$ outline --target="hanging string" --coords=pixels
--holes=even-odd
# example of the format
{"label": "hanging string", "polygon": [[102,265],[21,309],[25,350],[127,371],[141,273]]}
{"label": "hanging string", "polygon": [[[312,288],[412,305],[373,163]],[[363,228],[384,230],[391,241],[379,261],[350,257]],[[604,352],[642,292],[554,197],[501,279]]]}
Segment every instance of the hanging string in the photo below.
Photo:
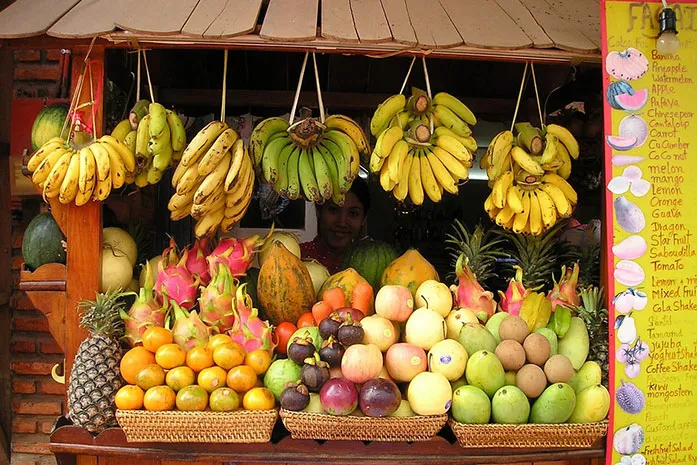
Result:
{"label": "hanging string", "polygon": [[315,78],[316,84],[316,88],[318,100],[320,115],[320,122],[324,124],[325,122],[325,114],[322,96],[320,85],[318,70],[315,53],[313,52],[312,56],[313,58]]}
{"label": "hanging string", "polygon": [[88,62],[88,66],[87,69],[89,69],[88,73],[89,77],[90,91],[90,102],[92,121],[93,142],[96,142],[97,138],[96,116],[95,101],[93,83],[92,71],[91,66],[91,62]]}
{"label": "hanging string", "polygon": [[516,105],[510,129],[510,131],[513,131],[518,112],[523,92],[525,86],[526,80],[527,71],[529,63],[526,60],[524,69],[520,87]]}
{"label": "hanging string", "polygon": [[288,129],[292,127],[298,102],[303,80],[304,75],[308,58],[309,52],[306,52],[301,68],[300,75],[295,95],[294,100],[289,118],[289,123],[290,125]]}
{"label": "hanging string", "polygon": [[66,129],[68,127],[68,132],[66,140],[70,140],[73,130],[73,125],[75,118],[75,113],[84,85],[84,80],[87,69],[87,66],[90,54],[96,41],[97,37],[95,36],[92,40],[86,54],[82,67],[69,108],[67,115],[60,133],[62,139]]}
{"label": "hanging string", "polygon": [[148,82],[151,101],[153,103],[155,102],[153,90],[149,71],[149,67],[147,61],[146,52],[147,51],[143,50],[143,59],[145,66],[146,74]]}
{"label": "hanging string", "polygon": [[540,121],[540,128],[543,129],[545,128],[545,123],[543,118],[541,106],[540,101],[536,79],[534,67],[534,65],[531,61],[531,71],[534,87]]}
{"label": "hanging string", "polygon": [[226,82],[228,63],[228,49],[224,49],[224,54],[223,76],[222,83],[222,96],[221,109],[220,113],[222,122],[225,122],[226,114],[226,95],[227,87]]}
{"label": "hanging string", "polygon": [[[422,59],[423,67],[427,93],[428,98],[432,101],[432,95],[429,76],[427,68],[425,56],[423,56]],[[432,111],[430,115],[429,114],[430,131],[432,135],[434,131],[434,123]]]}
{"label": "hanging string", "polygon": [[411,62],[404,80],[399,92],[399,95],[403,93],[411,73],[416,57],[413,57]]}
{"label": "hanging string", "polygon": [[139,48],[137,51],[137,67],[136,90],[137,88],[136,95],[136,102],[140,101],[141,87],[141,51]]}

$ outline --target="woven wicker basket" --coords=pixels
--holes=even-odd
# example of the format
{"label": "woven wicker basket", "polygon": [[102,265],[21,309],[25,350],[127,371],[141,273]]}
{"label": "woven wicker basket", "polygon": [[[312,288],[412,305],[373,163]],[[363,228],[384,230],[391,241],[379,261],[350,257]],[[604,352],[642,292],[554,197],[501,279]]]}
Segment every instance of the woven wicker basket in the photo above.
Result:
{"label": "woven wicker basket", "polygon": [[294,439],[341,440],[384,441],[405,441],[412,442],[429,440],[438,433],[447,422],[447,415],[429,416],[394,417],[376,418],[364,416],[337,416],[319,413],[297,412],[281,409],[280,416],[286,428]]}
{"label": "woven wicker basket", "polygon": [[461,447],[466,448],[589,448],[598,440],[607,435],[608,421],[593,423],[571,424],[521,424],[517,425],[499,424],[463,424],[450,419],[449,424]]}
{"label": "woven wicker basket", "polygon": [[185,411],[154,411],[132,410],[117,410],[116,415],[118,422],[125,434],[128,442],[190,442],[213,443],[261,443],[270,441],[272,431],[276,421],[278,412],[274,410],[242,410],[231,412],[221,412],[205,411],[201,412]]}

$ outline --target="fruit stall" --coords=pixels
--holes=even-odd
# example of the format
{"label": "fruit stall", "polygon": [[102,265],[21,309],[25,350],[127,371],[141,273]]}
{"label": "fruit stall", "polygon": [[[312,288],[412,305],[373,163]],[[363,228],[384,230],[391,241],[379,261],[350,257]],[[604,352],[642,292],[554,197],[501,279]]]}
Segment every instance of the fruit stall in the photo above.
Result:
{"label": "fruit stall", "polygon": [[[647,306],[643,269],[635,262],[646,250],[642,212],[622,193],[642,197],[651,189],[632,157],[650,135],[639,112],[648,101],[648,91],[632,85],[647,71],[624,51],[606,56],[608,79],[598,71],[606,51],[605,2],[504,0],[482,2],[255,0],[240,2],[150,1],[124,6],[105,1],[52,2],[30,16],[23,10],[30,0],[18,0],[0,13],[0,39],[10,48],[71,48],[70,97],[35,114],[21,169],[49,210],[34,218],[25,232],[20,287],[49,321],[50,331],[66,357],[53,374],[67,385],[66,408],[51,432],[50,447],[59,464],[116,463],[377,463],[558,464],[643,463],[633,422],[612,436],[613,414],[640,414],[645,394],[634,384],[650,347],[637,333],[631,313]],[[353,187],[364,184],[372,205],[359,234],[335,265],[304,256],[322,211],[361,200]],[[475,97],[498,84],[507,98]],[[617,362],[626,365],[622,381],[615,365],[615,329],[618,337]],[[612,227],[635,234],[620,242]]]}

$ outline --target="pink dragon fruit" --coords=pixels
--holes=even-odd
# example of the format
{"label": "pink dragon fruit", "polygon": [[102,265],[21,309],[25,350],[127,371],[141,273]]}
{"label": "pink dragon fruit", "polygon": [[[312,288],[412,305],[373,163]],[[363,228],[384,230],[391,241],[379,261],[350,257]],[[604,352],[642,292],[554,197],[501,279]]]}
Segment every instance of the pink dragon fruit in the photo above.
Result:
{"label": "pink dragon fruit", "polygon": [[577,291],[578,282],[578,277],[580,269],[578,263],[575,263],[572,269],[562,265],[562,275],[559,282],[554,281],[554,286],[547,296],[547,299],[552,303],[552,311],[556,310],[557,305],[572,306],[578,306],[580,303],[580,297]]}
{"label": "pink dragon fruit", "polygon": [[194,306],[200,281],[198,276],[193,276],[187,269],[185,265],[185,256],[179,258],[176,248],[176,244],[173,239],[170,242],[170,247],[163,252],[163,257],[158,266],[158,273],[154,290],[157,297],[164,303],[165,298],[175,301],[180,306],[189,310]]}
{"label": "pink dragon fruit", "polygon": [[237,277],[245,275],[251,264],[255,254],[263,245],[273,232],[274,228],[273,225],[268,234],[264,239],[260,239],[258,234],[244,239],[240,239],[229,237],[223,238],[207,258],[210,274],[213,275],[218,263],[222,262],[228,267],[233,277]]}
{"label": "pink dragon fruit", "polygon": [[[142,342],[142,336],[146,329],[152,326],[156,326],[163,327],[166,314],[166,308],[160,308],[160,306],[154,298],[151,286],[146,285],[145,287],[140,289],[139,296],[126,314],[122,309],[121,314],[125,327],[125,340],[130,346],[134,346]],[[152,282],[152,267],[148,266],[146,269],[146,282]]]}
{"label": "pink dragon fruit", "polygon": [[170,303],[173,308],[174,320],[172,331],[174,342],[184,348],[187,352],[194,347],[206,345],[210,336],[208,327],[199,317],[196,311],[188,312],[171,299]]}
{"label": "pink dragon fruit", "polygon": [[510,279],[508,287],[505,292],[499,291],[498,292],[500,298],[499,305],[501,310],[512,315],[519,315],[521,307],[525,298],[529,295],[531,291],[525,288],[522,281],[522,269],[515,265],[516,272],[514,277]]}
{"label": "pink dragon fruit", "polygon": [[493,315],[496,309],[496,303],[493,298],[494,297],[492,291],[485,291],[477,280],[475,275],[468,264],[468,260],[462,254],[456,264],[456,272],[459,279],[458,286],[453,290],[455,303],[460,308],[465,308],[470,310],[482,321],[486,321],[489,317]]}
{"label": "pink dragon fruit", "polygon": [[243,284],[237,288],[236,295],[236,312],[235,322],[232,329],[227,333],[234,341],[238,343],[248,352],[259,349],[268,350],[271,354],[276,344],[273,340],[273,327],[266,321],[260,319],[258,315],[258,310],[253,307],[251,297],[247,294],[245,288],[247,284]]}
{"label": "pink dragon fruit", "polygon": [[185,249],[182,258],[188,271],[193,275],[199,276],[202,285],[206,286],[210,282],[211,276],[206,258],[211,251],[210,248],[210,242],[208,238],[204,238],[195,242],[193,247]]}
{"label": "pink dragon fruit", "polygon": [[235,314],[233,306],[233,300],[236,289],[240,283],[232,276],[230,271],[224,263],[219,262],[215,273],[207,287],[201,289],[201,294],[199,298],[200,319],[216,332],[223,333],[232,328],[235,321]]}

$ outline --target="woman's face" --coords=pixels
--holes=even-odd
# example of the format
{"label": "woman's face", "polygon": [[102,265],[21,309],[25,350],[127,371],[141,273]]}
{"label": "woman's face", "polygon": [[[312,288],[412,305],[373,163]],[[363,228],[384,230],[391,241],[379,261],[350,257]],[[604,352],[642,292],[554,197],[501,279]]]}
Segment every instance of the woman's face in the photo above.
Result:
{"label": "woman's face", "polygon": [[343,249],[349,246],[354,239],[358,238],[361,229],[365,220],[365,211],[363,206],[354,193],[350,192],[346,194],[344,206],[340,207],[332,202],[328,202],[321,207],[318,222],[318,226],[321,237],[330,248],[335,249]]}

